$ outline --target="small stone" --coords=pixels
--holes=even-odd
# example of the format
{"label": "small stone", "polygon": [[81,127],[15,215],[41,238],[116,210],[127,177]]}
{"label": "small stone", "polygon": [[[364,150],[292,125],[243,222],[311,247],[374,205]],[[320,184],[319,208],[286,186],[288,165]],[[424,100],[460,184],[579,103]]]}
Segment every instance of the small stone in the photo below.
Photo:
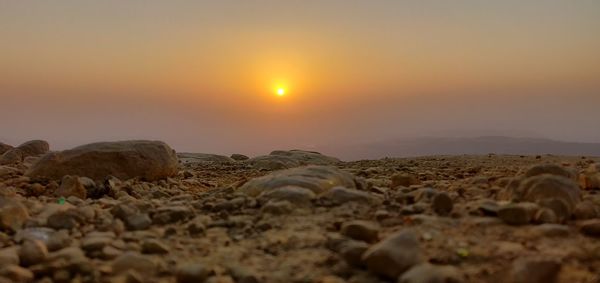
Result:
{"label": "small stone", "polygon": [[50,235],[46,244],[49,251],[55,251],[60,250],[70,245],[72,241],[71,237],[69,236],[68,231],[64,230],[60,231],[58,231]]}
{"label": "small stone", "polygon": [[19,256],[21,265],[26,266],[37,264],[43,262],[47,258],[48,254],[48,250],[46,246],[42,241],[38,240],[28,240],[23,243],[19,251]]}
{"label": "small stone", "polygon": [[376,244],[372,246],[363,254],[362,259],[363,263],[367,266],[368,270],[376,274],[392,278],[396,278],[414,265],[424,262],[424,256],[421,250],[417,235],[412,230],[405,230],[393,234]]}
{"label": "small stone", "polygon": [[431,205],[434,212],[439,215],[444,216],[449,215],[453,208],[453,202],[449,195],[447,193],[443,192],[435,195],[432,200],[432,204]]}
{"label": "small stone", "polygon": [[341,228],[341,234],[354,239],[370,243],[378,240],[378,235],[380,228],[378,224],[374,222],[361,220],[356,220],[344,223]]}
{"label": "small stone", "polygon": [[582,233],[588,236],[599,238],[600,238],[600,219],[593,219],[591,220],[587,220],[580,223],[580,228]]}
{"label": "small stone", "polygon": [[112,265],[113,270],[116,274],[124,272],[130,270],[134,270],[146,274],[149,272],[153,272],[157,267],[157,263],[153,260],[147,256],[145,256],[135,252],[127,252],[115,259]]}
{"label": "small stone", "polygon": [[154,239],[149,239],[151,240],[145,240],[142,244],[142,253],[147,254],[165,254],[169,252],[169,247],[159,241]]}
{"label": "small stone", "polygon": [[87,195],[86,189],[80,181],[77,176],[65,175],[62,179],[60,187],[56,190],[55,195],[58,196],[67,197],[74,196],[80,199],[86,199]]}
{"label": "small stone", "polygon": [[34,277],[34,273],[29,270],[25,268],[15,265],[8,265],[0,268],[0,277],[4,277],[9,279],[13,281],[14,282],[29,282],[33,281]]}
{"label": "small stone", "polygon": [[547,259],[525,259],[521,258],[516,260],[513,264],[510,274],[512,280],[509,282],[520,283],[541,283],[556,282],[558,274],[561,269],[561,264],[555,261]]}
{"label": "small stone", "polygon": [[66,210],[60,210],[54,213],[48,217],[47,222],[47,226],[54,229],[58,230],[63,229],[69,230],[74,228],[78,226],[83,220],[83,216],[79,214],[76,209],[70,209]]}
{"label": "small stone", "polygon": [[135,213],[124,218],[124,223],[128,230],[136,231],[137,230],[145,230],[149,228],[152,224],[152,221],[147,213]]}
{"label": "small stone", "polygon": [[415,185],[420,184],[419,180],[414,176],[413,175],[403,174],[396,174],[391,177],[391,188],[395,188],[399,186],[410,187],[411,185]]}
{"label": "small stone", "polygon": [[432,283],[436,282],[443,283],[459,283],[464,282],[464,278],[460,272],[456,267],[450,266],[445,266],[433,265],[428,263],[424,263],[415,266],[410,269],[406,272],[398,279],[397,283]]}
{"label": "small stone", "polygon": [[86,251],[90,252],[94,251],[98,251],[102,249],[106,246],[110,244],[114,239],[113,237],[101,236],[88,236],[82,240],[81,243],[81,248]]}
{"label": "small stone", "polygon": [[177,267],[176,275],[176,279],[177,283],[191,283],[204,282],[207,278],[209,274],[209,270],[203,265],[199,263],[186,263]]}
{"label": "small stone", "polygon": [[185,206],[168,206],[166,207],[162,207],[158,208],[155,214],[153,215],[152,219],[152,223],[161,225],[174,223],[182,221],[190,218],[194,216],[194,212],[189,208]]}
{"label": "small stone", "polygon": [[536,204],[532,203],[527,203],[519,203],[509,204],[499,208],[498,213],[499,218],[503,220],[506,223],[512,225],[524,225],[530,223],[534,218],[535,214],[539,208]]}

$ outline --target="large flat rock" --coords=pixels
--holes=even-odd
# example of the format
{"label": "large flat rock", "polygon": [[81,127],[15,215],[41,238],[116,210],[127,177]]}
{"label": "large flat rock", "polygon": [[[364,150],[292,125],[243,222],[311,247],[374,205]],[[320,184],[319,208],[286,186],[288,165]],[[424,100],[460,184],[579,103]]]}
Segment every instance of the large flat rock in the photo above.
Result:
{"label": "large flat rock", "polygon": [[31,178],[60,180],[64,175],[73,175],[89,177],[95,180],[101,180],[109,176],[114,176],[120,179],[128,179],[138,177],[150,181],[164,178],[175,175],[178,170],[178,161],[175,151],[169,147],[166,143],[158,141],[148,141],[138,140],[136,141],[102,142],[83,145],[69,150],[48,153],[39,159],[25,174]]}
{"label": "large flat rock", "polygon": [[290,150],[288,151],[278,150],[272,152],[268,155],[260,156],[252,158],[246,161],[248,163],[259,169],[277,170],[282,169],[286,169],[306,165],[333,165],[341,161],[334,157],[327,156],[317,152],[298,150]]}
{"label": "large flat rock", "polygon": [[312,191],[316,194],[322,193],[334,187],[339,186],[354,189],[356,186],[353,175],[331,166],[320,166],[312,165],[307,166],[277,171],[265,176],[253,179],[247,182],[239,188],[240,191],[251,196],[258,196],[260,193],[287,186],[294,186],[308,189]]}

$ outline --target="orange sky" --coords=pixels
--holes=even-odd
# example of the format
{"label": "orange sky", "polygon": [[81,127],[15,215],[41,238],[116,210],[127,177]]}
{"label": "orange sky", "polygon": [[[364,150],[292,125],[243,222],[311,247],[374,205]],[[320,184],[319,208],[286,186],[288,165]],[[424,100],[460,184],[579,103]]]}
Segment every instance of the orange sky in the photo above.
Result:
{"label": "orange sky", "polygon": [[[5,103],[0,104],[0,139],[15,142],[34,137],[46,138],[59,148],[97,140],[131,138],[155,138],[165,140],[184,150],[226,152],[238,149],[253,153],[288,147],[308,147],[351,140],[372,140],[405,136],[456,133],[518,133],[570,140],[600,141],[600,132],[585,128],[600,120],[600,111],[588,109],[600,101],[600,1],[263,1],[88,1],[54,1],[0,1],[0,96]],[[490,101],[499,101],[509,118],[500,113],[473,113],[473,109],[490,107]],[[560,114],[562,131],[546,125],[547,109]],[[284,85],[288,91],[284,97],[274,96],[275,85]],[[426,121],[419,122],[422,113],[428,113]]]}

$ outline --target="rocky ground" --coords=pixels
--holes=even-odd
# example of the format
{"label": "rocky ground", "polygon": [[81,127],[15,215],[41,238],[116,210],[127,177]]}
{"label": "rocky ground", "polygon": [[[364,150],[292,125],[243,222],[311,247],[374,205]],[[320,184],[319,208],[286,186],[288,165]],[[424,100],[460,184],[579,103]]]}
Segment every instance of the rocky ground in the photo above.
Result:
{"label": "rocky ground", "polygon": [[141,141],[91,144],[63,152],[50,152],[47,142],[33,141],[16,147],[0,145],[0,282],[305,282],[326,283],[349,282],[535,282],[600,282],[600,159],[590,157],[485,155],[481,156],[441,156],[344,162],[317,153],[301,151],[277,151],[269,155],[249,159],[242,155],[224,156],[188,153],[176,154],[165,143]]}

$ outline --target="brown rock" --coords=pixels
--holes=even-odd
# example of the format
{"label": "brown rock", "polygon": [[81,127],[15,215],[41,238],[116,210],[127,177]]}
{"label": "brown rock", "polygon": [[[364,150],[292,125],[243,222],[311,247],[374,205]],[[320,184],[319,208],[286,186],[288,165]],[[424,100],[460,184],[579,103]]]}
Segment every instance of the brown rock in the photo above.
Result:
{"label": "brown rock", "polygon": [[120,142],[105,142],[83,145],[70,150],[46,154],[26,172],[27,177],[58,180],[67,175],[85,176],[95,180],[103,180],[109,176],[114,176],[122,180],[138,177],[149,181],[163,179],[177,174],[178,168],[178,162],[174,151],[166,143],[155,141],[124,141]]}
{"label": "brown rock", "polygon": [[450,266],[444,266],[434,265],[427,263],[423,263],[425,264],[420,264],[413,267],[406,272],[398,279],[397,283],[443,283],[459,283],[464,282],[464,278],[460,272],[456,267]]}
{"label": "brown rock", "polygon": [[599,212],[600,209],[592,202],[587,200],[577,204],[573,212],[573,215],[575,219],[580,220],[592,219],[598,217],[600,213]]}
{"label": "brown rock", "polygon": [[410,230],[405,230],[393,234],[369,248],[362,256],[363,263],[367,266],[368,270],[376,274],[392,278],[396,278],[407,270],[413,266],[423,262],[424,258],[416,234]]}
{"label": "brown rock", "polygon": [[169,252],[169,247],[157,240],[153,239],[149,239],[142,242],[142,253],[149,254],[165,254]]}
{"label": "brown rock", "polygon": [[7,144],[0,142],[0,155],[1,155],[13,148],[13,147]]}
{"label": "brown rock", "polygon": [[582,233],[588,236],[599,238],[600,238],[600,219],[594,219],[590,220],[587,220],[581,223],[580,224],[580,228]]}
{"label": "brown rock", "polygon": [[27,219],[29,219],[29,215],[28,211],[25,206],[21,204],[21,202],[15,199],[8,197],[0,197],[0,230],[6,230],[10,231],[15,232],[21,228]]}
{"label": "brown rock", "polygon": [[361,220],[356,220],[344,223],[341,228],[341,234],[354,239],[370,243],[378,240],[378,235],[380,228],[378,224],[374,222]]}
{"label": "brown rock", "polygon": [[519,203],[509,204],[499,208],[498,213],[498,217],[508,224],[513,225],[522,225],[529,224],[533,220],[535,215],[539,208],[539,206],[533,203],[527,203]]}
{"label": "brown rock", "polygon": [[359,241],[350,240],[342,242],[339,248],[339,252],[342,257],[346,262],[352,266],[356,266],[359,267],[363,265],[362,260],[362,256],[369,247],[367,243]]}
{"label": "brown rock", "polygon": [[547,259],[525,259],[521,258],[516,260],[513,264],[510,274],[511,278],[509,282],[518,283],[549,283],[556,282],[558,274],[561,269],[561,264],[555,261]]}
{"label": "brown rock", "polygon": [[553,175],[565,177],[571,179],[575,179],[575,174],[571,168],[566,168],[562,166],[555,164],[538,164],[529,168],[525,173],[525,177],[531,177],[540,175],[544,174],[548,174]]}
{"label": "brown rock", "polygon": [[156,270],[157,266],[157,262],[151,258],[140,254],[135,252],[128,252],[123,254],[115,259],[112,265],[113,272],[117,273],[121,273],[126,271],[133,270],[145,274],[152,273]]}
{"label": "brown rock", "polygon": [[521,201],[532,202],[541,204],[542,201],[553,199],[562,200],[567,207],[567,214],[569,214],[574,210],[575,205],[581,201],[581,192],[578,185],[573,180],[560,176],[545,174],[528,178],[522,182],[518,189],[511,194],[514,201]]}
{"label": "brown rock", "polygon": [[65,175],[62,179],[60,187],[56,190],[55,195],[59,196],[66,197],[74,196],[81,199],[86,199],[87,195],[86,189],[80,181],[77,176]]}
{"label": "brown rock", "polygon": [[29,270],[19,266],[15,265],[9,265],[1,267],[0,268],[0,277],[5,277],[13,281],[14,282],[24,283],[28,282],[32,282],[34,278],[34,273]]}
{"label": "brown rock", "polygon": [[449,195],[447,193],[443,192],[435,195],[432,200],[432,204],[431,205],[434,212],[439,215],[444,216],[449,215],[453,208],[453,202]]}
{"label": "brown rock", "polygon": [[46,246],[42,241],[36,240],[28,240],[23,243],[19,251],[19,256],[21,264],[25,266],[29,266],[43,262],[48,256],[48,250]]}
{"label": "brown rock", "polygon": [[177,283],[191,283],[204,282],[207,278],[209,274],[209,270],[203,265],[199,263],[186,263],[178,266],[176,272],[176,279]]}
{"label": "brown rock", "polygon": [[408,186],[420,184],[420,182],[415,176],[407,174],[396,174],[391,177],[391,188],[395,188],[399,186],[410,187]]}

